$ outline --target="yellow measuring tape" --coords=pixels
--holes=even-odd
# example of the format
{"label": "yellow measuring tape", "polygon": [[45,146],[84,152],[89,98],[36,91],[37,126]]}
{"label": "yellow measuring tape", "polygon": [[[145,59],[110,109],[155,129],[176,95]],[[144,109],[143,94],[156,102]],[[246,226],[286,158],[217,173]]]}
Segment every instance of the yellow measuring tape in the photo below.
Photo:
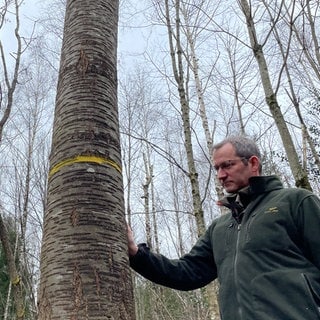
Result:
{"label": "yellow measuring tape", "polygon": [[102,157],[91,155],[80,155],[75,157],[66,159],[53,166],[49,172],[49,178],[51,177],[62,168],[68,165],[70,165],[76,163],[89,163],[104,164],[109,165],[114,168],[119,172],[121,173],[122,171],[121,167],[115,162],[114,161],[104,157]]}

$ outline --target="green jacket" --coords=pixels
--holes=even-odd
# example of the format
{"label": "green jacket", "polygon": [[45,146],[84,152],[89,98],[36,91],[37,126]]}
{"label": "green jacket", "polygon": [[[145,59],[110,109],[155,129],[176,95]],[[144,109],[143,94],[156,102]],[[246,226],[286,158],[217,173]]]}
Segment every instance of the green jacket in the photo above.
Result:
{"label": "green jacket", "polygon": [[244,212],[241,223],[236,222],[231,212],[214,220],[205,233],[197,242],[190,252],[179,259],[171,260],[161,255],[154,254],[143,244],[139,245],[138,253],[129,259],[133,269],[153,282],[179,290],[191,290],[204,286],[216,278],[220,281],[219,303],[222,320],[315,320],[320,318],[320,199],[307,190],[294,188],[284,188],[278,178],[274,176],[251,177],[249,192],[251,199]]}

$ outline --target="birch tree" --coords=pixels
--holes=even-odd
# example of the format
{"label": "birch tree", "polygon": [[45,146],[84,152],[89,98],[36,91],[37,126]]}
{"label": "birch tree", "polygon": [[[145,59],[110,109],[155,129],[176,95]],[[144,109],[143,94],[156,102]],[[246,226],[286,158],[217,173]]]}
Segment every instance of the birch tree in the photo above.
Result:
{"label": "birch tree", "polygon": [[[269,68],[264,55],[263,45],[267,39],[260,41],[256,30],[254,16],[254,6],[246,0],[237,1],[244,15],[248,31],[250,41],[250,45],[257,62],[264,91],[266,101],[277,127],[283,143],[294,178],[296,182],[296,186],[311,189],[306,170],[302,167],[290,133],[287,124],[281,111],[276,92],[273,87],[270,77]],[[280,18],[280,14],[276,17]]]}
{"label": "birch tree", "polygon": [[[13,71],[10,75],[10,65],[8,62],[8,57],[6,54],[5,45],[1,39],[0,41],[1,69],[3,72],[4,78],[0,85],[0,104],[1,108],[0,123],[0,143],[2,143],[4,130],[11,114],[14,102],[14,95],[18,83],[19,77],[21,58],[23,51],[22,39],[20,33],[20,7],[23,2],[16,0],[12,4],[14,14],[15,24],[14,30],[16,49],[15,53],[13,55]],[[21,274],[19,274],[18,268],[15,257],[19,253],[12,249],[7,228],[6,227],[3,217],[3,212],[1,209],[0,214],[0,238],[7,261],[10,278],[10,288],[12,284],[12,289],[16,315],[17,319],[25,319],[25,308],[22,285]],[[11,9],[11,3],[7,0],[1,8],[0,29],[4,29],[5,22]]]}

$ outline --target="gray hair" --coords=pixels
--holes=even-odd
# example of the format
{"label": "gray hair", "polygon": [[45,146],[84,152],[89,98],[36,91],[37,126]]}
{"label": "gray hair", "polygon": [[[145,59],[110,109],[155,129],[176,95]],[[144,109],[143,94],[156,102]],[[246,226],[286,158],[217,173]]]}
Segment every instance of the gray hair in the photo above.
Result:
{"label": "gray hair", "polygon": [[237,136],[230,136],[226,138],[222,141],[214,145],[212,149],[212,154],[215,150],[219,149],[225,145],[229,143],[234,147],[237,156],[241,157],[239,158],[244,158],[248,160],[251,156],[255,156],[259,158],[260,162],[260,166],[259,170],[260,172],[262,171],[261,160],[261,154],[259,149],[255,141],[245,136],[239,136],[241,135]]}

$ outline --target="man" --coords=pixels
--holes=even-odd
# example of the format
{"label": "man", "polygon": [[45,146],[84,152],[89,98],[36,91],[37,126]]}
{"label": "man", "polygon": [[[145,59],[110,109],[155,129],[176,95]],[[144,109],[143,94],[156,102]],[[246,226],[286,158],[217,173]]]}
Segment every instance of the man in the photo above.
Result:
{"label": "man", "polygon": [[171,260],[163,256],[152,253],[144,244],[136,245],[130,228],[128,234],[128,249],[132,268],[145,277],[159,284],[180,290],[190,290],[202,287],[218,277],[220,284],[219,300],[221,320],[320,320],[320,199],[307,190],[294,188],[284,188],[276,176],[261,176],[260,152],[254,142],[244,137],[230,137],[213,147],[213,162],[218,178],[228,195],[219,204],[229,207],[230,212],[213,221],[203,236],[199,239],[190,252],[179,259]]}

